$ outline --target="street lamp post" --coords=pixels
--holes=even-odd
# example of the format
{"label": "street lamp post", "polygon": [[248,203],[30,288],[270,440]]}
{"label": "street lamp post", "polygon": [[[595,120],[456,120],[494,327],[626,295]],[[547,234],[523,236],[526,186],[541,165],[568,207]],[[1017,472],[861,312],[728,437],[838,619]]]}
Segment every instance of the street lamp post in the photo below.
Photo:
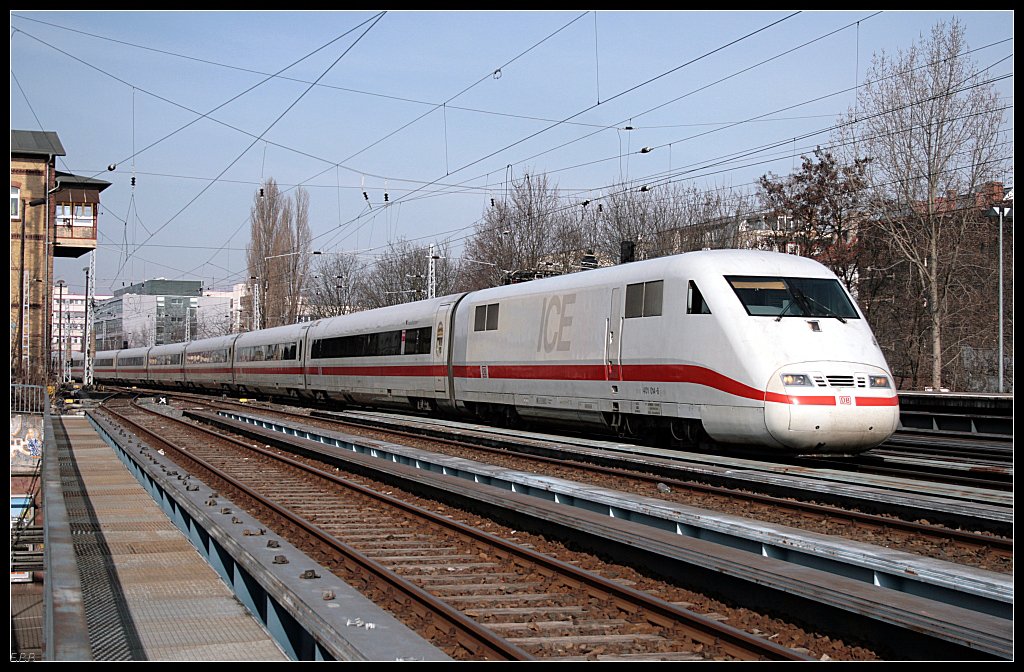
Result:
{"label": "street lamp post", "polygon": [[56,282],[59,290],[58,311],[58,344],[59,354],[58,361],[60,369],[60,380],[62,384],[65,382],[65,352],[63,336],[63,294],[66,283],[62,278]]}
{"label": "street lamp post", "polygon": [[84,267],[86,282],[85,317],[84,326],[83,349],[83,387],[91,387],[93,380],[93,372],[92,349],[91,341],[92,337],[92,327],[91,323],[92,315],[91,309],[92,297],[92,293],[90,281],[91,270],[95,257],[94,253],[90,259],[90,266]]}
{"label": "street lamp post", "polygon": [[1012,207],[995,206],[986,214],[998,217],[998,259],[998,350],[997,354],[998,364],[998,391],[1001,395],[1004,390],[1004,352],[1003,347],[1004,343],[1003,316],[1003,225],[1004,215],[1012,220]]}

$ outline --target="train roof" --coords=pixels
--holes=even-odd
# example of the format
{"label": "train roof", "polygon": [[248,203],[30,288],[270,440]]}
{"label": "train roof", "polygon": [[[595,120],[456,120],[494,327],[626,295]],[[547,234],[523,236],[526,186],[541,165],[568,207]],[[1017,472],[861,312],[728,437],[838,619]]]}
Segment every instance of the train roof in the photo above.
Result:
{"label": "train roof", "polygon": [[186,343],[182,342],[165,344],[153,346],[150,350],[150,354],[153,355],[171,353],[175,353],[183,351]]}
{"label": "train roof", "polygon": [[186,344],[186,352],[199,352],[229,348],[233,342],[238,336],[238,334],[231,334],[220,336],[191,341]]}
{"label": "train roof", "polygon": [[338,325],[344,325],[344,329],[358,332],[397,328],[403,326],[413,327],[432,323],[437,310],[442,305],[453,303],[463,294],[454,294],[435,298],[357,312],[346,315],[321,319],[310,324],[310,334],[316,335],[333,330]]}
{"label": "train roof", "polygon": [[595,285],[619,285],[675,277],[698,279],[703,276],[746,275],[821,277],[836,277],[827,267],[812,259],[795,255],[768,251],[739,249],[718,249],[696,251],[563,275],[516,284],[480,290],[471,294],[471,302],[488,301],[524,294],[570,291]]}
{"label": "train roof", "polygon": [[293,341],[299,338],[305,330],[311,323],[307,322],[298,323],[245,332],[237,334],[236,346],[242,346]]}
{"label": "train roof", "polygon": [[141,356],[146,356],[151,346],[146,346],[142,347],[139,347],[123,349],[116,351],[116,356],[118,360],[126,357]]}

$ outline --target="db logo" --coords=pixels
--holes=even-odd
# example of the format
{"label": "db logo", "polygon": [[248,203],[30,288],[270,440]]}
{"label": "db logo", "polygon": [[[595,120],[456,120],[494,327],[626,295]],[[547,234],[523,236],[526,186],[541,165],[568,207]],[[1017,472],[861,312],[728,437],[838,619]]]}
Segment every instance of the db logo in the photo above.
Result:
{"label": "db logo", "polygon": [[852,405],[852,396],[839,396],[838,401],[840,405]]}

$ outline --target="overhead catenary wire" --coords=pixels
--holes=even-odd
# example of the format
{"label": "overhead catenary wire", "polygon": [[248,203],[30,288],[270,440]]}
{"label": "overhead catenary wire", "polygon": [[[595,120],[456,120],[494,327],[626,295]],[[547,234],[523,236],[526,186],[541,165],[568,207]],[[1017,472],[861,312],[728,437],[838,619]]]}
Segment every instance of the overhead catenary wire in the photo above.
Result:
{"label": "overhead catenary wire", "polygon": [[[243,156],[291,110],[307,95],[312,88],[312,83],[283,111],[233,160],[220,172],[216,178],[212,181],[190,200],[143,242],[143,245],[172,222],[204,193]],[[325,69],[320,78],[326,75],[374,26],[384,16],[385,12],[381,12],[376,17],[355,40],[352,45],[348,47]]]}
{"label": "overhead catenary wire", "polygon": [[[427,189],[423,189],[419,195],[418,193],[416,197],[413,198],[417,198],[428,191]],[[464,187],[460,187],[460,190],[463,191],[469,190],[472,188],[470,187],[466,186]],[[401,191],[398,191],[397,194],[401,196]],[[670,166],[670,170],[673,167],[674,166]],[[410,198],[406,200],[413,200]],[[671,171],[669,172],[676,172],[674,171],[669,170]],[[596,189],[599,187],[593,187]],[[443,192],[438,192],[441,193],[445,193]]]}

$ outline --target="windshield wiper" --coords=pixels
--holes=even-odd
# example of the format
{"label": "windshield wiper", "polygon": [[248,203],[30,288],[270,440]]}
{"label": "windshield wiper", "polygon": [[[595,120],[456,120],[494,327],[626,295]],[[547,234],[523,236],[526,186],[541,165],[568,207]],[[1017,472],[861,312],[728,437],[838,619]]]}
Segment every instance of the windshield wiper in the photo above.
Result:
{"label": "windshield wiper", "polygon": [[[845,324],[847,320],[833,311],[827,306],[813,298],[809,297],[800,290],[795,288],[793,290],[794,295],[803,301],[815,304],[822,309],[827,317],[833,317]],[[811,311],[807,310],[806,312],[810,315]]]}
{"label": "windshield wiper", "polygon": [[[790,301],[777,316],[774,321],[781,321],[782,317],[788,312],[791,307],[798,305],[798,301]],[[805,308],[801,306],[801,311],[808,312]]]}

